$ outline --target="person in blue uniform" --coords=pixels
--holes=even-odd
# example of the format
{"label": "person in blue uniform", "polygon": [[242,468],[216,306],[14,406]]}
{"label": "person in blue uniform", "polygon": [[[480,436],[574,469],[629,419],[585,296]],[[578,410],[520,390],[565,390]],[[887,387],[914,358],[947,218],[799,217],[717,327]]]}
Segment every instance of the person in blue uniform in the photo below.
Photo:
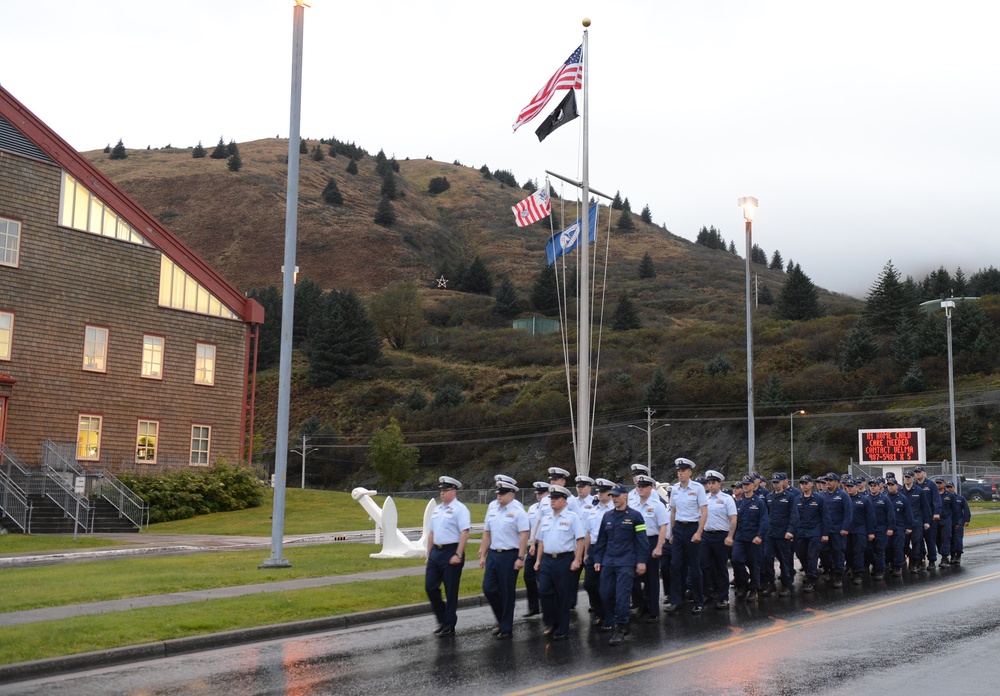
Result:
{"label": "person in blue uniform", "polygon": [[649,476],[651,471],[647,465],[640,463],[635,463],[630,466],[631,477],[634,487],[628,492],[628,503],[629,507],[635,508],[639,494],[637,484],[638,477],[642,475]]}
{"label": "person in blue uniform", "polygon": [[[792,534],[789,529],[793,512],[795,511],[795,496],[784,488],[783,482],[788,477],[780,473],[775,473],[771,479],[774,489],[764,498],[768,508],[769,525],[764,541],[761,566],[761,595],[766,597],[775,592],[782,598],[791,594],[793,562],[792,555]],[[775,585],[775,568],[774,564],[776,557],[779,563],[781,586],[780,592]]]}
{"label": "person in blue uniform", "polygon": [[583,522],[577,514],[569,509],[568,500],[572,497],[568,489],[560,485],[550,485],[551,514],[542,519],[538,533],[535,568],[538,572],[539,590],[543,617],[546,627],[544,633],[556,641],[568,639],[572,593],[574,589],[574,572],[582,565],[586,534]]}
{"label": "person in blue uniform", "polygon": [[[954,493],[954,509],[952,521],[953,530],[950,561],[951,565],[957,566],[961,564],[961,559],[964,549],[964,539],[965,529],[971,522],[971,512],[966,498],[959,493]],[[947,489],[954,491],[954,484],[950,482],[945,484]]]}
{"label": "person in blue uniform", "polygon": [[[548,477],[550,485],[555,485],[567,487],[569,473],[566,469],[559,467],[550,467],[548,470]],[[567,500],[567,505],[568,509],[578,515],[581,515],[579,498],[571,494]]]}
{"label": "person in blue uniform", "polygon": [[875,531],[875,515],[869,496],[860,494],[858,481],[851,477],[845,477],[843,481],[852,509],[852,519],[849,528],[847,555],[849,562],[848,568],[851,573],[854,584],[861,584],[864,565],[864,555],[868,543],[874,541]]}
{"label": "person in blue uniform", "polygon": [[488,550],[485,557],[480,559],[480,567],[485,569],[482,584],[483,593],[489,602],[498,623],[494,633],[497,639],[504,640],[512,637],[517,578],[526,558],[527,543],[529,532],[529,518],[522,505],[514,504],[517,491],[516,481],[508,480],[497,480],[495,485],[497,506],[488,509],[485,520],[481,546]]}
{"label": "person in blue uniform", "polygon": [[668,512],[659,495],[654,492],[655,480],[646,475],[636,476],[638,499],[629,505],[643,516],[648,545],[648,554],[643,560],[647,571],[634,577],[632,596],[639,616],[645,614],[647,623],[656,623],[659,619],[660,595],[660,565],[669,519]]}
{"label": "person in blue uniform", "polygon": [[748,477],[741,482],[744,493],[737,510],[737,524],[733,547],[732,562],[734,574],[736,599],[752,603],[757,600],[760,587],[760,569],[762,545],[769,523],[766,503],[758,496],[753,494],[754,480]]}
{"label": "person in blue uniform", "polygon": [[931,517],[930,499],[922,488],[915,485],[915,479],[913,470],[906,470],[903,475],[903,488],[900,492],[907,497],[910,502],[913,525],[912,530],[907,542],[910,571],[913,575],[918,573],[923,566],[926,555],[926,548],[923,537],[929,532]]}
{"label": "person in blue uniform", "polygon": [[891,574],[895,577],[900,577],[905,560],[905,549],[907,537],[912,534],[915,524],[913,517],[910,498],[902,491],[897,479],[889,478],[886,484],[886,492],[887,496],[894,506],[895,518],[895,533],[888,540],[886,554],[887,562],[892,566]]}
{"label": "person in blue uniform", "polygon": [[938,568],[950,567],[951,547],[951,541],[953,529],[954,499],[954,491],[948,491],[945,485],[945,479],[941,476],[933,478],[941,500],[941,513],[939,518],[937,536],[937,547],[941,560]]}
{"label": "person in blue uniform", "polygon": [[796,498],[794,505],[795,509],[790,524],[789,530],[793,537],[795,550],[806,578],[802,586],[802,592],[809,593],[814,591],[818,580],[818,561],[821,544],[829,541],[828,533],[831,525],[829,513],[826,507],[825,499],[815,493],[813,479],[808,475],[804,475],[799,478],[800,496]]}
{"label": "person in blue uniform", "polygon": [[532,617],[541,614],[538,592],[537,574],[535,570],[536,557],[535,552],[535,538],[541,517],[550,510],[550,502],[548,498],[549,483],[545,481],[535,481],[533,485],[536,501],[528,508],[529,524],[529,530],[528,551],[524,566],[524,580],[528,610],[524,617]]}
{"label": "person in blue uniform", "polygon": [[916,466],[914,470],[914,486],[921,489],[928,501],[931,513],[930,517],[924,519],[927,524],[925,528],[924,541],[926,548],[926,557],[928,565],[928,570],[933,570],[937,562],[937,529],[941,514],[941,499],[937,488],[933,481],[927,479],[925,470],[923,466]]}
{"label": "person in blue uniform", "polygon": [[[437,619],[438,625],[434,632],[440,637],[454,636],[455,632],[459,586],[465,561],[465,549],[470,531],[471,523],[470,513],[466,506],[457,500],[457,492],[462,486],[461,482],[453,477],[441,476],[438,483],[440,502],[432,514],[428,530],[427,554],[425,560],[425,590]],[[444,587],[444,600],[441,591],[442,583]]]}
{"label": "person in blue uniform", "polygon": [[709,591],[714,598],[716,610],[729,608],[730,581],[728,567],[730,553],[733,545],[737,523],[737,513],[736,504],[731,495],[722,491],[723,474],[715,470],[708,470],[705,474],[708,498],[706,523],[701,550],[701,564],[707,602]]}
{"label": "person in blue uniform", "polygon": [[886,549],[888,542],[896,533],[895,506],[884,491],[885,478],[877,477],[869,481],[869,498],[871,502],[875,518],[875,533],[874,538],[871,542],[871,561],[873,568],[875,580],[880,580],[884,578],[886,566]]}
{"label": "person in blue uniform", "polygon": [[596,503],[592,504],[585,522],[588,533],[588,542],[585,550],[584,563],[586,571],[584,578],[584,587],[590,602],[590,608],[594,615],[592,623],[597,626],[602,626],[607,612],[612,611],[604,606],[600,585],[601,572],[595,567],[593,551],[598,539],[604,515],[614,508],[610,493],[615,485],[612,481],[599,477],[595,482],[597,492]]}
{"label": "person in blue uniform", "polygon": [[702,485],[692,480],[694,464],[692,460],[682,457],[675,459],[678,482],[672,486],[670,498],[671,554],[671,587],[666,611],[671,614],[679,611],[684,601],[686,580],[690,575],[690,580],[693,602],[692,613],[699,614],[703,611],[704,603],[700,553],[700,547],[707,517],[707,493]]}
{"label": "person in blue uniform", "polygon": [[[594,479],[588,476],[576,476],[575,480],[576,488],[576,506],[574,510],[584,523],[585,528],[589,528],[590,513],[594,505],[596,499],[593,493]],[[571,607],[576,608],[579,593],[581,576],[585,568],[585,563],[575,572],[574,589],[572,594]],[[586,549],[583,560],[586,561]]]}
{"label": "person in blue uniform", "polygon": [[845,552],[847,547],[847,538],[850,532],[852,520],[853,507],[848,493],[840,488],[841,479],[839,475],[834,472],[829,472],[826,476],[827,489],[824,498],[830,517],[830,527],[828,531],[828,541],[822,546],[821,554],[827,555],[823,562],[831,570],[832,576],[831,585],[836,588],[842,587],[844,574],[846,570]]}
{"label": "person in blue uniform", "polygon": [[634,576],[646,574],[645,558],[648,554],[648,539],[643,515],[628,505],[628,492],[623,484],[615,484],[610,493],[615,508],[603,516],[597,542],[593,549],[594,566],[601,573],[601,594],[605,609],[604,622],[601,630],[614,631],[608,644],[615,645],[620,644],[628,632],[630,598]]}

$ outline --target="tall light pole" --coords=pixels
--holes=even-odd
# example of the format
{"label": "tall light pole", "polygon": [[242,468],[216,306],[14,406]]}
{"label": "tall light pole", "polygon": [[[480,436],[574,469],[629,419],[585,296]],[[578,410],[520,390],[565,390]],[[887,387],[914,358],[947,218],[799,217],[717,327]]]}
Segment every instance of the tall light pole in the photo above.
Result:
{"label": "tall light pole", "polygon": [[652,476],[651,457],[651,433],[655,430],[664,427],[669,427],[671,424],[662,424],[653,429],[652,424],[652,415],[656,412],[650,408],[648,405],[645,411],[647,416],[647,427],[643,428],[640,426],[629,424],[628,427],[637,429],[646,433],[647,437],[647,467],[649,471],[649,475]]}
{"label": "tall light pole", "polygon": [[272,521],[272,535],[271,554],[259,568],[282,568],[291,566],[290,562],[282,556],[285,509],[292,349],[296,255],[301,89],[304,18],[305,0],[297,0],[293,12],[293,35],[289,138],[286,205],[281,336],[279,364],[279,383],[276,430],[276,443]]}
{"label": "tall light pole", "polygon": [[751,275],[752,221],[759,202],[755,197],[743,197],[738,199],[738,206],[742,208],[745,222],[746,252],[745,266],[746,272],[746,345],[747,367],[747,397],[748,419],[748,473],[755,473],[755,436],[754,413],[753,367],[752,322],[751,291]]}
{"label": "tall light pole", "polygon": [[790,485],[794,485],[795,480],[794,473],[794,415],[803,415],[807,413],[804,409],[790,413]]}
{"label": "tall light pole", "polygon": [[958,478],[955,418],[954,384],[953,365],[952,332],[952,312],[956,305],[955,300],[942,300],[940,306],[945,310],[947,330],[948,369],[949,383],[950,442],[951,446],[951,462],[953,483],[956,491],[960,491]]}

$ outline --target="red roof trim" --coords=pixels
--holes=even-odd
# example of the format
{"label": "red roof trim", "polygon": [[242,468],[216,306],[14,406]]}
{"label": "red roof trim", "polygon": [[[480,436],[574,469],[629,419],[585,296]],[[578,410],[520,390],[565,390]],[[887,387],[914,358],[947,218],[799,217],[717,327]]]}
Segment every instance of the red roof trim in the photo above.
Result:
{"label": "red roof trim", "polygon": [[0,85],[0,113],[62,168],[82,183],[121,216],[147,240],[205,287],[246,323],[262,323],[264,309],[254,300],[246,297],[139,205]]}

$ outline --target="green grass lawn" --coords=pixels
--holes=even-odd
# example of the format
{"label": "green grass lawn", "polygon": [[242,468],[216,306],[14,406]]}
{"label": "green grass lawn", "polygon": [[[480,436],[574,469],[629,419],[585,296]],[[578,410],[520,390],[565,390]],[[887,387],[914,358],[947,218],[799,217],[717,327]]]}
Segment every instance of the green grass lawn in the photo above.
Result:
{"label": "green grass lawn", "polygon": [[1000,511],[976,515],[972,515],[970,525],[967,529],[978,529],[992,527],[1000,527]]}
{"label": "green grass lawn", "polygon": [[69,535],[39,535],[5,534],[0,536],[0,555],[46,551],[71,550],[77,550],[120,545],[120,542],[84,535],[75,540]]}

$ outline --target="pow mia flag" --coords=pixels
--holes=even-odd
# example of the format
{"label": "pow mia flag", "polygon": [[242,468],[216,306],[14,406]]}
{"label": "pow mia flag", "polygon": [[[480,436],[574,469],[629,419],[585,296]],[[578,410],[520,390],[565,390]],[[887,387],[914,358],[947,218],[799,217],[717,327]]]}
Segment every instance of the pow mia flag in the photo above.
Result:
{"label": "pow mia flag", "polygon": [[549,134],[566,123],[578,117],[575,94],[575,90],[571,89],[556,108],[535,131],[540,142],[544,140]]}

